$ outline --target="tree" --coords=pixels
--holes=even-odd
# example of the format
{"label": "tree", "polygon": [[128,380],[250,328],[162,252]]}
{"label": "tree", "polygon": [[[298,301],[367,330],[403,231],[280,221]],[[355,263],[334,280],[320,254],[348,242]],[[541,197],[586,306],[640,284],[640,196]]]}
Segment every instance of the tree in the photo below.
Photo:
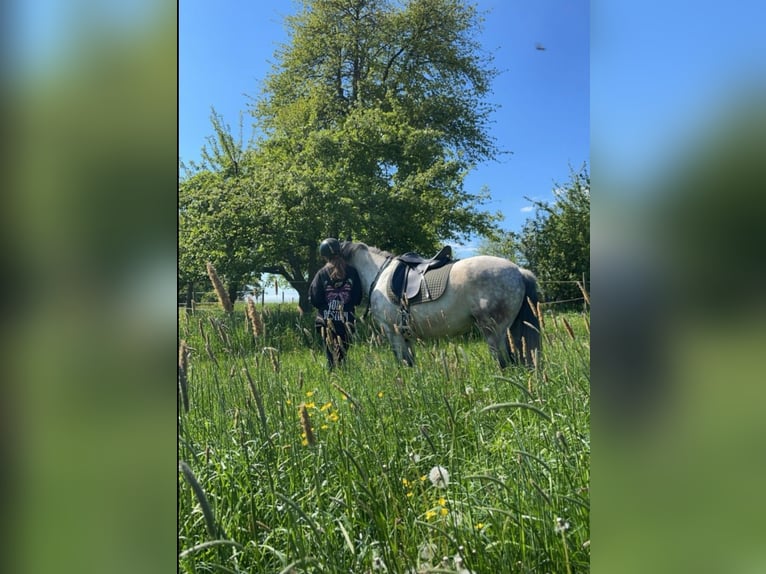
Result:
{"label": "tree", "polygon": [[203,151],[203,165],[191,165],[179,185],[179,290],[186,289],[187,302],[195,284],[208,281],[205,269],[206,262],[211,261],[226,284],[229,297],[235,302],[240,286],[249,281],[260,264],[258,257],[257,242],[259,221],[258,212],[252,205],[253,197],[251,166],[241,141],[234,138],[220,116],[213,110],[210,117],[214,132]]}
{"label": "tree", "polygon": [[307,283],[319,266],[316,247],[324,236],[353,237],[392,251],[433,251],[440,241],[491,232],[500,216],[479,210],[489,196],[484,191],[474,195],[463,188],[464,176],[475,162],[494,158],[498,152],[486,129],[492,107],[484,101],[495,73],[473,36],[481,22],[475,8],[454,0],[414,0],[401,7],[390,2],[366,0],[306,0],[301,11],[287,20],[291,40],[277,52],[275,69],[265,82],[264,91],[251,110],[262,134],[254,154],[253,190],[265,214],[260,241],[262,255],[271,262],[263,271],[280,274],[299,292],[301,307],[308,308]]}
{"label": "tree", "polygon": [[534,202],[537,211],[534,219],[528,220],[523,229],[520,242],[520,250],[529,267],[536,273],[541,282],[546,300],[554,300],[563,301],[580,298],[582,294],[574,281],[582,281],[584,273],[588,281],[590,266],[590,177],[584,165],[579,172],[571,171],[570,180],[566,186],[556,186],[553,191],[556,198],[553,204],[542,202]]}
{"label": "tree", "polygon": [[478,250],[479,254],[501,257],[511,260],[522,266],[527,266],[520,251],[520,236],[515,232],[510,231],[495,233],[485,238],[482,242]]}
{"label": "tree", "polygon": [[579,287],[573,282],[582,280],[584,273],[589,279],[590,259],[590,179],[587,170],[584,165],[579,172],[571,171],[570,180],[565,186],[556,185],[554,189],[555,200],[552,204],[540,201],[533,201],[536,211],[535,217],[526,221],[520,233],[510,232],[496,235],[482,245],[482,253],[499,255],[511,259],[533,271],[539,279],[545,299],[549,301],[568,301],[582,297]]}

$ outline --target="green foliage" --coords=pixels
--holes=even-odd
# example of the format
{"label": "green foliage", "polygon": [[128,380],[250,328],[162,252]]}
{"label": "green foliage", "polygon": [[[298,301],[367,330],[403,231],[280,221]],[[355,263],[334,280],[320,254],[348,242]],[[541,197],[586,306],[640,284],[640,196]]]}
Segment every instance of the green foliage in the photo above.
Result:
{"label": "green foliage", "polygon": [[419,0],[403,5],[365,0],[342,0],[338,2],[306,1],[298,13],[286,19],[291,39],[275,53],[276,62],[251,110],[261,137],[245,150],[213,113],[214,136],[203,166],[195,166],[181,183],[181,251],[182,283],[197,276],[201,260],[210,258],[227,281],[240,281],[245,270],[281,274],[299,293],[302,308],[308,309],[307,284],[318,267],[317,246],[323,237],[352,237],[391,251],[433,251],[440,242],[493,231],[500,216],[481,210],[489,194],[466,192],[463,179],[474,163],[493,158],[497,152],[486,128],[493,106],[485,102],[495,71],[474,38],[481,21],[474,7],[451,0]]}
{"label": "green foliage", "polygon": [[213,110],[210,118],[216,135],[208,139],[210,148],[203,149],[203,166],[192,165],[179,185],[179,290],[189,283],[209,283],[205,269],[205,262],[210,260],[228,287],[233,301],[237,288],[251,278],[260,261],[257,246],[260,215],[252,206],[253,197],[250,166],[241,141],[234,138],[220,116]]}
{"label": "green foliage", "polygon": [[[199,312],[179,318],[179,335],[192,350],[188,365],[189,413],[179,410],[179,458],[190,466],[214,515],[206,521],[200,498],[179,473],[178,515],[180,571],[287,572],[296,564],[301,572],[371,572],[382,561],[390,572],[459,571],[454,557],[459,554],[464,568],[477,572],[585,572],[589,565],[589,364],[587,317],[574,314],[544,316],[545,363],[537,373],[515,368],[500,374],[484,343],[473,335],[434,343],[417,343],[418,365],[412,369],[399,366],[375,329],[362,323],[346,367],[328,374],[318,341],[306,337],[310,317],[298,315],[294,307],[263,307],[265,336],[255,340],[240,313]],[[445,489],[435,486],[427,476],[437,464],[450,473]],[[309,445],[299,415],[300,403],[305,403],[316,444]],[[207,525],[214,520],[219,529],[214,538]]]}
{"label": "green foliage", "polygon": [[417,1],[400,8],[388,3],[348,0],[336,3],[306,2],[306,9],[288,20],[292,41],[278,54],[280,62],[266,82],[263,96],[253,111],[265,135],[260,151],[266,172],[284,174],[281,182],[269,177],[266,186],[280,186],[282,197],[309,202],[296,238],[309,245],[324,235],[340,237],[354,236],[385,249],[432,251],[441,240],[489,231],[497,217],[477,209],[488,197],[465,192],[462,180],[473,162],[491,158],[497,152],[485,129],[492,107],[483,101],[495,72],[472,37],[480,22],[474,8],[446,0]]}
{"label": "green foliage", "polygon": [[479,250],[480,254],[502,257],[518,263],[522,265],[521,256],[519,249],[519,235],[513,231],[502,233],[495,233],[485,239],[482,243]]}
{"label": "green foliage", "polygon": [[575,282],[582,282],[584,273],[587,284],[590,274],[590,177],[585,166],[579,172],[572,171],[570,181],[564,186],[556,186],[554,193],[557,199],[552,203],[533,201],[536,211],[535,217],[527,220],[520,233],[511,232],[494,235],[482,245],[482,253],[506,257],[530,269],[536,274],[546,301],[569,301],[571,306],[582,306],[582,292]]}

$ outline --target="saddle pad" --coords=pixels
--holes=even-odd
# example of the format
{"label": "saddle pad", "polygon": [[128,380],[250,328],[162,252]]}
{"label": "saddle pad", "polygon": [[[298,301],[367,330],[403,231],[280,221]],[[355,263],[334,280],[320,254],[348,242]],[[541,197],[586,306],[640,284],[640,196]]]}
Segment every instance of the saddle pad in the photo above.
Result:
{"label": "saddle pad", "polygon": [[[455,262],[454,261],[446,264],[441,267],[427,271],[424,276],[428,294],[430,298],[426,297],[426,292],[423,288],[420,273],[412,270],[408,280],[407,293],[411,295],[413,288],[413,283],[419,287],[418,291],[413,295],[407,298],[409,305],[428,302],[436,300],[443,294],[446,289],[451,269]],[[397,297],[392,290],[392,284],[390,279],[387,286],[387,295],[391,301],[396,301]],[[395,269],[392,278],[396,273],[400,269]],[[400,265],[405,266],[401,262]]]}

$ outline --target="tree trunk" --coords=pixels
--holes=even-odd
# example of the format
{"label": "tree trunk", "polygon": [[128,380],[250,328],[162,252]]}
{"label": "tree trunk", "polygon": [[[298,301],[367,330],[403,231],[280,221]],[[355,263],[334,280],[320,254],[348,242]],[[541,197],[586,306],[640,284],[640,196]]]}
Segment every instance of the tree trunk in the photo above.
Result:
{"label": "tree trunk", "polygon": [[305,282],[301,282],[300,284],[292,285],[298,293],[299,297],[299,306],[301,310],[305,313],[311,312],[312,308],[309,298],[309,284]]}
{"label": "tree trunk", "polygon": [[231,281],[228,286],[228,292],[229,298],[233,306],[237,299],[238,294],[238,290],[239,284],[235,281]]}
{"label": "tree trunk", "polygon": [[306,313],[311,312],[312,308],[309,297],[309,292],[310,282],[314,275],[309,276],[308,280],[304,279],[303,274],[299,272],[297,273],[289,274],[285,272],[282,276],[290,283],[291,287],[298,292],[299,300],[298,304],[302,312]]}
{"label": "tree trunk", "polygon": [[300,261],[294,258],[289,261],[291,274],[283,273],[283,275],[290,283],[293,288],[298,292],[299,298],[299,307],[305,313],[311,312],[312,308],[309,297],[309,290],[310,284],[318,268],[316,264],[317,254],[317,246],[312,244],[309,248],[309,267],[307,276],[304,279],[304,274],[301,268]]}

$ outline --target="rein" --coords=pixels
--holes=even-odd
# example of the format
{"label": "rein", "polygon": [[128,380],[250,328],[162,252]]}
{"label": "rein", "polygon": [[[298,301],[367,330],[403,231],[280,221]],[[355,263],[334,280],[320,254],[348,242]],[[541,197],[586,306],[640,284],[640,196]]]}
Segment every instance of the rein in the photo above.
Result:
{"label": "rein", "polygon": [[378,280],[383,272],[391,262],[394,256],[387,256],[385,261],[379,269],[376,275],[371,283],[368,294],[368,303],[367,308],[362,318],[365,319],[370,311],[371,305],[371,296],[374,289],[376,285]]}

